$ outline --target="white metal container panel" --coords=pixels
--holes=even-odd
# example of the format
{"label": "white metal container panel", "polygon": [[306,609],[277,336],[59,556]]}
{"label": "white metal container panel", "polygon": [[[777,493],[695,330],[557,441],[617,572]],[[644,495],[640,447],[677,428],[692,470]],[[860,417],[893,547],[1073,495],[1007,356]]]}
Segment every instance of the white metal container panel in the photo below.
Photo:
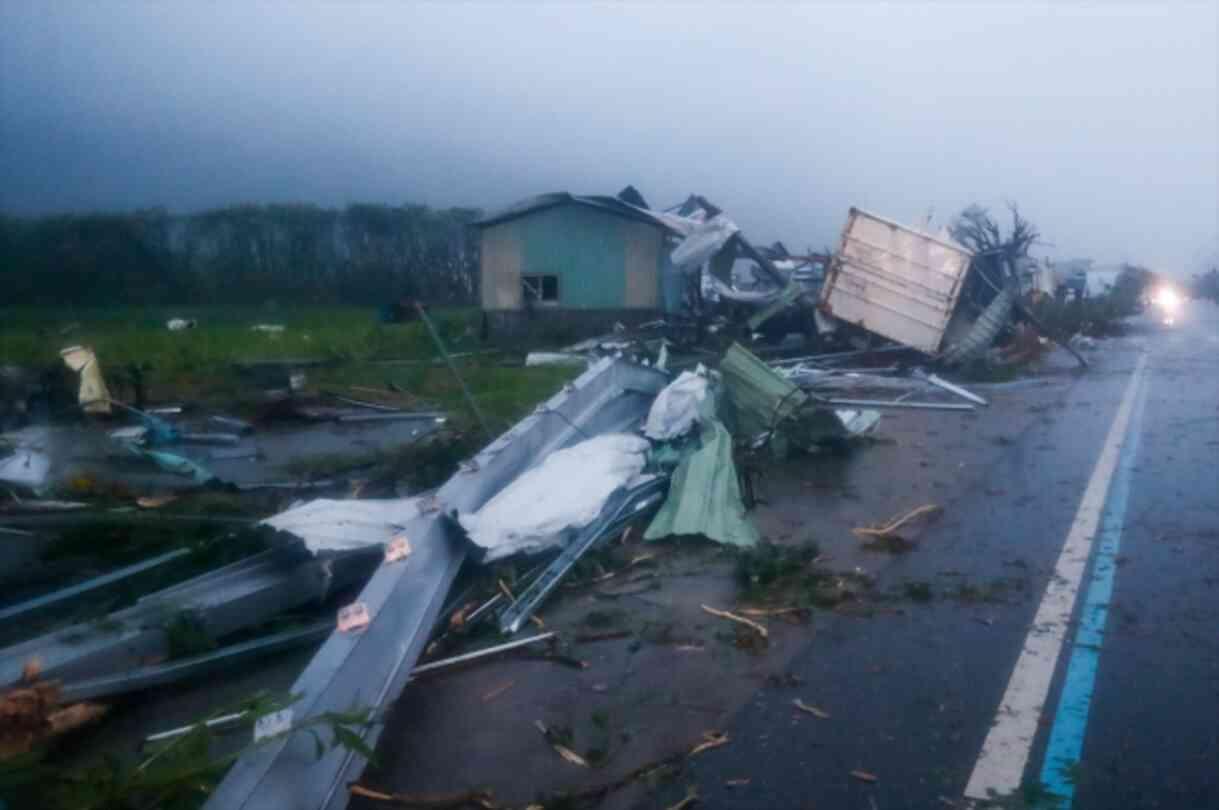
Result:
{"label": "white metal container panel", "polygon": [[853,208],[843,233],[839,252],[832,263],[820,299],[822,309],[837,318],[855,324],[874,333],[927,353],[936,353],[940,348],[948,322],[956,305],[973,254],[960,246]]}

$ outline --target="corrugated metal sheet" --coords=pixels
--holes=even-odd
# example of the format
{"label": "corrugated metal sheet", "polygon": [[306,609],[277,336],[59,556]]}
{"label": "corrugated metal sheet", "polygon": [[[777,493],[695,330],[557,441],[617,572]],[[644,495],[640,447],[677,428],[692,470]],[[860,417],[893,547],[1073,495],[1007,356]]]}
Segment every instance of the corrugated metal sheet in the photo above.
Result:
{"label": "corrugated metal sheet", "polygon": [[[448,513],[476,511],[511,481],[551,453],[590,435],[631,430],[642,424],[652,400],[668,381],[663,372],[605,358],[480,452],[469,464],[441,487],[436,495],[440,510],[415,517],[404,529],[414,551],[404,560],[379,566],[357,599],[366,605],[373,620],[359,633],[333,632],[292,687],[291,693],[300,696],[293,708],[296,723],[330,711],[385,707],[398,698],[439,614],[443,601],[466,554],[466,545],[458,536]],[[311,736],[298,733],[281,736],[247,752],[235,763],[206,803],[205,810],[343,810],[349,801],[348,784],[358,778],[366,762],[357,752],[341,747],[329,750],[319,759]],[[364,742],[375,747],[383,727],[379,723],[364,732]]]}
{"label": "corrugated metal sheet", "polygon": [[928,353],[936,353],[940,348],[949,319],[955,307],[973,254],[959,246],[857,209],[851,208],[839,252],[827,276],[820,301],[823,309],[837,318],[856,324],[874,333]]}

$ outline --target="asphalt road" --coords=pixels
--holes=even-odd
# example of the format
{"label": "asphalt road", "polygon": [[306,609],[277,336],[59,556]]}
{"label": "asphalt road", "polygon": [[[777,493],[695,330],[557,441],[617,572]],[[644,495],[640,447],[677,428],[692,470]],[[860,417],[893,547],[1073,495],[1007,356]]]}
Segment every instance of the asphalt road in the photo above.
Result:
{"label": "asphalt road", "polygon": [[[1066,389],[1053,411],[1013,438],[1000,459],[975,479],[947,518],[919,543],[919,552],[901,557],[878,574],[885,586],[927,585],[933,598],[882,620],[833,616],[789,665],[795,687],[761,687],[725,728],[734,743],[699,756],[667,798],[675,801],[696,784],[706,808],[860,808],[864,810],[977,806],[1048,807],[1100,810],[1148,808],[1219,808],[1219,376],[1219,308],[1194,302],[1171,328],[1142,318],[1131,333],[1091,354],[1095,366]],[[831,713],[826,720],[792,709],[795,697]]]}

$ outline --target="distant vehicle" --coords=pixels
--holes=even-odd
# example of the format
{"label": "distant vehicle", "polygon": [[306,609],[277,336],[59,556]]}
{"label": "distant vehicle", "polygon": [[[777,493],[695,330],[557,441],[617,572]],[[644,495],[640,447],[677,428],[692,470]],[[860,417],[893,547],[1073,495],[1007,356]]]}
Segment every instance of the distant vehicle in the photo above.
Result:
{"label": "distant vehicle", "polygon": [[1176,288],[1168,284],[1162,284],[1153,290],[1150,296],[1150,301],[1154,308],[1156,315],[1165,325],[1173,326],[1184,303],[1184,298]]}

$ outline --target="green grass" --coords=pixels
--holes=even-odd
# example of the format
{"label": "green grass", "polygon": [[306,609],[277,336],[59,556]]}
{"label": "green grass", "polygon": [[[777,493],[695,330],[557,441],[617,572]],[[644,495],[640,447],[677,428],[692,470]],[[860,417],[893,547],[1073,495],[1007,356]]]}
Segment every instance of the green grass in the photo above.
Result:
{"label": "green grass", "polygon": [[[94,347],[104,368],[136,363],[149,364],[158,375],[225,372],[235,362],[259,359],[304,358],[344,361],[378,358],[397,359],[430,359],[435,351],[422,323],[380,324],[373,309],[335,308],[266,310],[202,309],[115,309],[51,311],[34,309],[11,309],[0,311],[0,356],[8,363],[37,365],[58,361],[58,351],[65,346],[82,343]],[[432,315],[451,351],[461,351],[477,343],[478,311],[470,309],[436,311]],[[164,324],[171,317],[195,318],[199,325],[194,329],[171,333]],[[257,324],[280,324],[286,326],[281,334],[264,334],[250,329]]]}
{"label": "green grass", "polygon": [[[237,371],[234,364],[263,360],[308,359],[324,361],[324,366],[306,369],[308,389],[337,391],[357,398],[370,398],[366,393],[351,391],[351,386],[386,390],[386,402],[449,411],[461,427],[474,425],[472,414],[451,371],[437,361],[437,350],[423,323],[381,324],[372,308],[331,308],[233,309],[143,308],[80,310],[0,309],[0,363],[41,368],[59,366],[59,349],[78,343],[93,347],[113,395],[122,400],[132,396],[124,381],[129,365],[142,366],[150,398],[161,401],[221,402],[238,413],[249,413],[268,383]],[[509,426],[579,372],[572,368],[504,366],[505,355],[488,354],[478,335],[479,311],[475,309],[434,310],[431,316],[451,354],[475,353],[455,360],[495,433]],[[171,317],[195,318],[198,328],[171,333],[164,324]],[[285,330],[276,336],[251,330],[258,323],[283,324]]]}
{"label": "green grass", "polygon": [[[308,371],[310,387],[341,392],[356,398],[372,399],[366,391],[352,391],[351,387],[384,389],[386,394],[385,402],[396,402],[414,408],[443,410],[451,414],[460,426],[474,428],[477,424],[456,379],[446,366],[427,364],[407,366],[386,366],[367,363],[351,363],[345,365]],[[579,374],[579,368],[505,366],[497,356],[480,356],[459,359],[457,365],[475,400],[494,433],[502,432]],[[401,390],[401,394],[392,394],[391,385]],[[435,354],[430,352],[425,357],[430,360]]]}

